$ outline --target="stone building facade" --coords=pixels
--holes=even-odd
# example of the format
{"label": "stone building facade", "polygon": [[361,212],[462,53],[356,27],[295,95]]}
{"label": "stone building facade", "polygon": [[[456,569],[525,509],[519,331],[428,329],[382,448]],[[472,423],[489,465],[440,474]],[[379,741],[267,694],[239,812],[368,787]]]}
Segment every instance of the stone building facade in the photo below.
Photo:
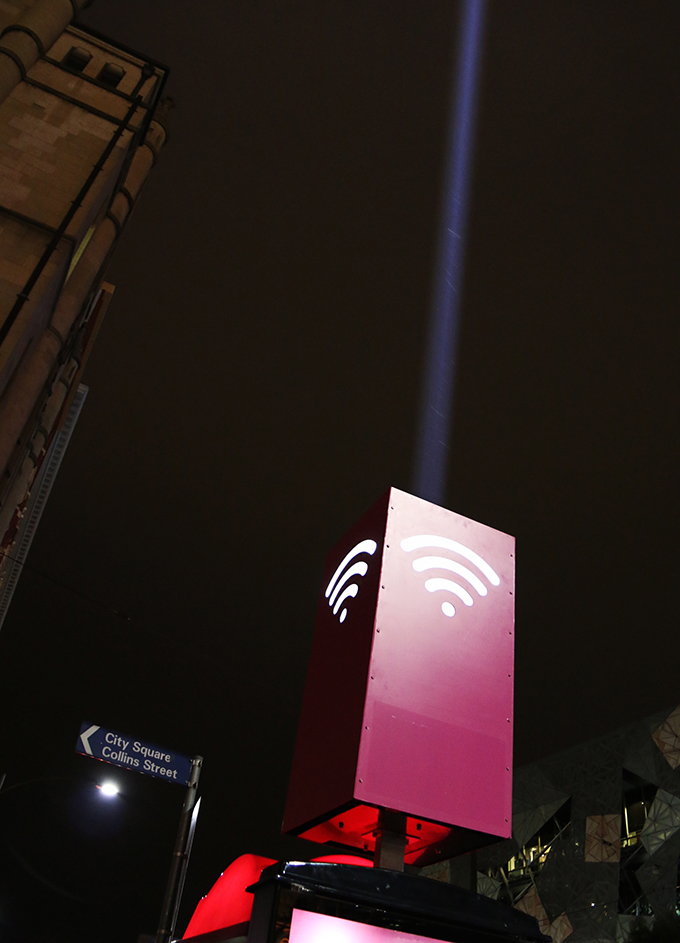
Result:
{"label": "stone building facade", "polygon": [[0,625],[32,535],[86,391],[80,383],[81,374],[114,289],[102,280],[106,266],[166,137],[162,95],[168,68],[76,24],[75,17],[91,0],[0,0]]}
{"label": "stone building facade", "polygon": [[624,943],[633,918],[649,919],[667,911],[679,912],[678,865],[680,853],[680,707],[658,714],[515,771],[513,791],[513,838],[468,856],[432,865],[424,871],[431,877],[468,887],[472,873],[479,893],[505,901],[537,918],[541,929],[557,943]]}

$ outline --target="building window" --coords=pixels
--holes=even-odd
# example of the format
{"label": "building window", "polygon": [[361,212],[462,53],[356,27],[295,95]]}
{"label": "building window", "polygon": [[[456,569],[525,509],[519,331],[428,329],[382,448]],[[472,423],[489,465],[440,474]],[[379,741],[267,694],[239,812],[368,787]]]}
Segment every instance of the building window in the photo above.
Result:
{"label": "building window", "polygon": [[98,80],[109,87],[116,88],[119,84],[125,74],[125,70],[119,65],[112,63],[106,63],[100,71],[97,77]]}
{"label": "building window", "polygon": [[623,813],[623,836],[624,844],[636,844],[643,829],[656,792],[656,787],[647,784],[636,788],[631,788],[624,792]]}
{"label": "building window", "polygon": [[92,58],[92,53],[85,48],[73,46],[62,60],[62,64],[75,71],[82,72],[88,64]]}

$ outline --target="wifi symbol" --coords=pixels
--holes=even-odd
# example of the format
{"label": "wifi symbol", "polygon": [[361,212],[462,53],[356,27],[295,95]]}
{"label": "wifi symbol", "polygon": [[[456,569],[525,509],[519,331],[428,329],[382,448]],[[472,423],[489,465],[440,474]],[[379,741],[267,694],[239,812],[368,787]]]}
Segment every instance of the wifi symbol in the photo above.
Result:
{"label": "wifi symbol", "polygon": [[[401,547],[406,552],[428,548],[449,550],[464,558],[475,566],[492,585],[496,586],[500,585],[500,578],[492,568],[482,557],[462,544],[445,537],[434,535],[418,535],[401,540]],[[418,572],[434,569],[447,570],[466,580],[470,587],[474,589],[479,596],[487,596],[487,587],[477,574],[456,560],[441,556],[421,556],[414,560],[412,566]],[[456,596],[467,606],[473,606],[474,600],[468,589],[451,579],[440,577],[433,577],[426,580],[425,589],[429,592],[446,591]],[[442,612],[448,617],[453,617],[456,611],[454,605],[448,600],[441,604]]]}
{"label": "wifi symbol", "polygon": [[[358,584],[354,582],[346,585],[353,577],[364,577],[368,570],[368,564],[362,560],[348,566],[353,559],[361,554],[373,555],[377,547],[376,541],[367,539],[359,542],[344,558],[336,570],[327,587],[325,593],[329,605],[333,611],[333,615],[337,614],[346,599],[357,596],[359,588]],[[347,609],[343,607],[338,622],[343,623],[347,615]]]}

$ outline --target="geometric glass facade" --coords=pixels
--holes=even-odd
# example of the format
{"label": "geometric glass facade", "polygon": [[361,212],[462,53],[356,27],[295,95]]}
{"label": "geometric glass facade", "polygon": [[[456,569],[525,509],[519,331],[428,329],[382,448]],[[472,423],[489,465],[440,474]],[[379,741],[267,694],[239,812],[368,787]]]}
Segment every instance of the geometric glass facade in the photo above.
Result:
{"label": "geometric glass facade", "polygon": [[624,941],[632,921],[638,916],[647,922],[660,913],[680,910],[678,890],[678,861],[680,854],[680,707],[655,715],[515,770],[513,790],[513,838],[469,855],[423,869],[423,875],[467,887],[475,880],[478,893],[506,902],[536,917],[542,930],[556,942],[587,943]]}

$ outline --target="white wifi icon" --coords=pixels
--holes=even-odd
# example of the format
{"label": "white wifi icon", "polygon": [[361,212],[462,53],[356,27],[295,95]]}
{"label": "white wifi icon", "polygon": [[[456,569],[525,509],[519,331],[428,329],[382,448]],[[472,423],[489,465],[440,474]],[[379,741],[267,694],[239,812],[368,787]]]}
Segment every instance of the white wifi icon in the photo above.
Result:
{"label": "white wifi icon", "polygon": [[[459,542],[437,535],[418,535],[401,540],[401,548],[407,552],[424,549],[446,549],[471,562],[483,576],[494,586],[500,585],[500,578],[492,568],[482,557]],[[487,596],[487,587],[477,574],[457,560],[442,556],[427,555],[415,558],[412,565],[417,572],[421,572],[433,569],[446,570],[464,579],[479,596]],[[429,592],[446,591],[454,595],[467,606],[472,606],[475,600],[468,589],[451,579],[440,577],[431,577],[425,581],[425,589]],[[442,612],[449,617],[454,617],[456,609],[448,599],[441,604]]]}
{"label": "white wifi icon", "polygon": [[[344,558],[336,570],[326,588],[325,595],[334,615],[338,613],[346,599],[356,596],[360,586],[355,582],[347,583],[355,577],[364,577],[368,570],[368,564],[362,560],[357,561],[349,565],[354,558],[362,554],[373,555],[377,547],[376,541],[369,539],[358,542],[354,547]],[[347,615],[347,608],[342,608],[338,622],[343,623]]]}

